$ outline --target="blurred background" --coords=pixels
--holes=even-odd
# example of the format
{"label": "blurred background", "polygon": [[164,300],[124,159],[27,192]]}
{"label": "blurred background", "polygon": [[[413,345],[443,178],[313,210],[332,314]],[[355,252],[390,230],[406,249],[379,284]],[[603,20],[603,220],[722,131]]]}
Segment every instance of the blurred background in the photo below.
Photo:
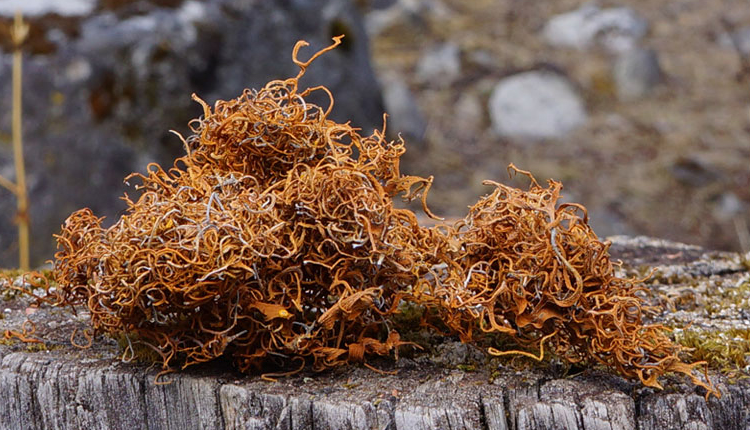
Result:
{"label": "blurred background", "polygon": [[[393,137],[399,132],[408,144],[401,172],[436,177],[429,201],[432,211],[449,218],[458,218],[489,189],[481,183],[487,179],[525,187],[528,181],[508,179],[507,164],[531,171],[540,182],[551,177],[564,183],[564,200],[587,206],[593,228],[600,236],[645,234],[724,250],[750,250],[750,11],[745,0],[632,0],[628,1],[518,0],[0,0],[0,175],[14,180],[10,122],[12,45],[8,34],[14,12],[20,8],[32,29],[24,48],[24,138],[29,190],[33,264],[53,258],[55,234],[68,214],[85,206],[112,222],[125,207],[118,197],[135,191],[121,183],[124,177],[154,161],[168,167],[182,152],[182,144],[169,130],[189,133],[187,122],[202,112],[189,96],[194,92],[209,103],[238,96],[245,87],[258,88],[270,80],[296,75],[290,50],[299,38],[311,43],[301,58],[329,44],[332,36],[345,33],[344,45],[314,62],[302,84],[328,86],[336,98],[333,119],[355,123],[367,133],[382,126],[383,111],[390,113],[387,129]],[[0,268],[18,264],[14,198],[9,191],[0,188]]]}

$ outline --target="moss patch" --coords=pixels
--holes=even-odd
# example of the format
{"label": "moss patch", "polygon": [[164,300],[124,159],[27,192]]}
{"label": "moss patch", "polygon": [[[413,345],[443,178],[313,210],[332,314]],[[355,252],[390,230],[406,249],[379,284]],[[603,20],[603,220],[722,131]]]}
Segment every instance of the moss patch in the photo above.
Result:
{"label": "moss patch", "polygon": [[674,333],[676,342],[693,349],[693,359],[700,361],[706,361],[710,368],[718,370],[731,377],[746,376],[750,366],[750,329],[741,328],[724,331],[698,330],[688,329],[684,330],[676,329]]}

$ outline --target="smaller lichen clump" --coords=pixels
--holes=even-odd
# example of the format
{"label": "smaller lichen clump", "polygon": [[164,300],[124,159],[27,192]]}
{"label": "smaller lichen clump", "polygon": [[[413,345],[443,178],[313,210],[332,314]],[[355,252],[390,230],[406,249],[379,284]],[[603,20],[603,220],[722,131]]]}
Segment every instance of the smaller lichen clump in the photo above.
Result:
{"label": "smaller lichen clump", "polygon": [[[213,109],[199,99],[205,114],[191,123],[194,134],[185,139],[186,154],[167,170],[152,163],[146,175],[130,175],[140,181],[138,199],[127,198],[128,210],[112,227],[102,228],[101,220],[86,208],[71,215],[62,227],[54,270],[59,304],[84,305],[90,310],[93,330],[124,338],[126,358],[147,347],[159,356],[165,371],[230,355],[241,371],[288,369],[310,363],[317,370],[365,360],[369,354],[386,355],[403,344],[396,316],[403,308],[418,307],[422,326],[440,328],[458,335],[462,341],[486,345],[492,354],[542,355],[546,346],[569,362],[600,363],[657,388],[657,377],[672,371],[688,374],[695,383],[712,390],[693,373],[694,365],[680,361],[681,347],[669,340],[662,326],[645,324],[637,280],[616,278],[607,247],[590,229],[583,206],[558,203],[561,185],[553,180],[544,188],[529,175],[532,184],[528,192],[493,183],[494,191],[479,201],[462,221],[452,226],[422,227],[411,210],[395,208],[393,198],[422,199],[423,207],[432,179],[401,175],[398,162],[405,149],[402,141],[387,141],[381,131],[364,137],[353,127],[327,119],[334,99],[323,86],[300,90],[297,84],[312,60],[340,43],[336,42],[304,63],[296,57],[304,42],[296,45],[292,60],[301,68],[297,77],[269,82],[262,90],[247,90],[235,100],[217,102]],[[499,335],[515,340],[521,350],[497,351],[491,341]],[[315,90],[327,93],[332,101],[326,110],[305,100]]]}

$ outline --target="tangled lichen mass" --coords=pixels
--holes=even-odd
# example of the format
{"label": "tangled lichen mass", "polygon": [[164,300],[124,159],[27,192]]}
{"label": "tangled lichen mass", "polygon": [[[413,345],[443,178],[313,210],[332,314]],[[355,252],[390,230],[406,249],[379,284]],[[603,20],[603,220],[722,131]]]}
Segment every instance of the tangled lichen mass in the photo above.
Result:
{"label": "tangled lichen mass", "polygon": [[[388,141],[380,130],[363,137],[356,128],[327,119],[334,99],[323,86],[300,90],[297,84],[312,60],[341,42],[336,37],[333,44],[303,62],[297,58],[304,41],[294,46],[293,61],[301,70],[295,78],[272,81],[260,90],[246,90],[238,99],[216,102],[213,108],[197,98],[205,113],[191,123],[192,135],[184,139],[186,153],[168,170],[151,163],[146,174],[133,174],[127,179],[137,182],[138,198],[127,198],[127,212],[109,229],[88,208],[75,212],[64,222],[54,266],[58,304],[87,306],[93,331],[126,338],[124,357],[132,357],[141,345],[157,353],[165,371],[229,355],[241,371],[293,370],[310,362],[316,371],[351,362],[362,362],[372,355],[387,355],[404,344],[394,317],[405,304],[422,308],[422,325],[446,328],[462,340],[486,346],[491,354],[542,355],[545,347],[570,362],[600,363],[656,388],[658,377],[667,372],[682,372],[710,391],[714,389],[693,370],[699,363],[687,364],[680,359],[681,347],[668,340],[663,326],[645,324],[637,280],[616,278],[607,247],[590,229],[583,206],[559,203],[561,184],[552,180],[544,188],[528,174],[511,166],[511,172],[529,175],[531,185],[528,192],[492,182],[494,190],[472,207],[466,217],[454,225],[421,226],[412,210],[394,207],[393,198],[420,199],[429,216],[425,198],[433,179],[401,175],[398,160],[405,150],[403,141]],[[497,351],[490,342],[498,333],[519,343],[518,351]],[[327,91],[332,104],[324,109],[305,100],[312,91]]]}

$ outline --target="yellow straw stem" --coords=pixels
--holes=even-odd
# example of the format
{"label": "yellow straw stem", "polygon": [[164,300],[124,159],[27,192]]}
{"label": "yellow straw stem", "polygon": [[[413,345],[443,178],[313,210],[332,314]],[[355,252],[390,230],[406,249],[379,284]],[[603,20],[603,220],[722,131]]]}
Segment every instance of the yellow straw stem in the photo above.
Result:
{"label": "yellow straw stem", "polygon": [[19,263],[20,269],[26,271],[30,270],[29,253],[29,231],[28,202],[26,188],[22,140],[22,54],[21,45],[28,35],[29,27],[24,23],[20,12],[17,11],[11,33],[14,45],[12,80],[12,101],[13,105],[12,112],[12,135],[15,169],[16,173],[15,192],[17,199],[17,218],[19,234]]}

